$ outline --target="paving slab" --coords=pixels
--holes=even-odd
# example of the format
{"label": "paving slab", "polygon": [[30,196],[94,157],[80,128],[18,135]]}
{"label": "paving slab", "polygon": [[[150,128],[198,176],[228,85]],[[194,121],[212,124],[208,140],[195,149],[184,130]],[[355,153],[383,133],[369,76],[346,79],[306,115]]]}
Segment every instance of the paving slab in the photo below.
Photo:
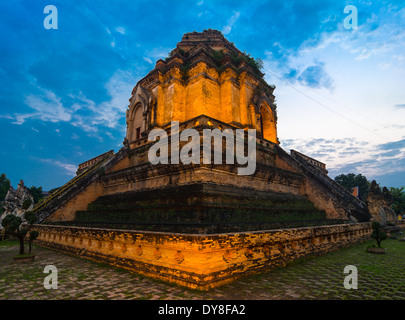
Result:
{"label": "paving slab", "polygon": [[[301,259],[297,262],[264,273],[243,278],[230,284],[204,292],[188,289],[147,278],[126,270],[118,269],[101,263],[97,263],[53,250],[35,246],[33,250],[36,255],[35,261],[24,264],[14,264],[12,258],[18,251],[18,244],[4,246],[0,245],[0,300],[84,300],[88,299],[117,300],[282,300],[371,300],[375,299],[388,300],[405,300],[405,243],[397,240],[387,240],[383,243],[388,249],[386,254],[382,255],[369,254],[366,250],[373,242],[359,244],[352,247],[320,256]],[[356,266],[358,271],[358,289],[345,289],[343,283],[347,274],[342,273],[347,264]],[[46,265],[54,265],[58,271],[58,289],[48,289],[44,288],[44,280],[48,273],[43,273]]]}

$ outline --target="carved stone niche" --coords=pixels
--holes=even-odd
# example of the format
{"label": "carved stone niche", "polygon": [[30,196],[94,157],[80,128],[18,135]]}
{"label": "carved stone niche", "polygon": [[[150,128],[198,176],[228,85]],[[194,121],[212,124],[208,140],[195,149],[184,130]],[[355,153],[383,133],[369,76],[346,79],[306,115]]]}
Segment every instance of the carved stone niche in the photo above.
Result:
{"label": "carved stone niche", "polygon": [[103,242],[99,240],[95,240],[95,244],[97,249],[99,250],[102,249],[103,245]]}
{"label": "carved stone niche", "polygon": [[73,236],[68,236],[67,242],[73,245],[75,242],[75,237]]}
{"label": "carved stone niche", "polygon": [[174,258],[177,263],[180,264],[184,261],[184,257],[185,258],[183,253],[181,251],[177,251],[174,255]]}
{"label": "carved stone niche", "polygon": [[113,251],[114,249],[114,243],[110,241],[109,241],[107,242],[106,242],[105,246],[108,252],[109,251]]}
{"label": "carved stone niche", "polygon": [[233,250],[227,249],[223,255],[223,260],[228,263],[234,260],[235,258]]}
{"label": "carved stone niche", "polygon": [[88,238],[85,238],[83,243],[85,247],[90,248],[92,244],[92,240]]}
{"label": "carved stone niche", "polygon": [[246,258],[251,259],[253,256],[253,251],[252,247],[247,247],[244,253],[244,254]]}
{"label": "carved stone niche", "polygon": [[152,93],[139,84],[134,88],[133,93],[126,115],[127,133],[126,132],[125,142],[129,144],[142,138],[145,136],[151,121],[150,116],[151,112],[152,98]]}
{"label": "carved stone niche", "polygon": [[271,258],[271,253],[270,246],[268,245],[264,245],[262,250],[265,257],[266,258],[268,259]]}
{"label": "carved stone niche", "polygon": [[138,245],[135,252],[136,252],[137,255],[140,256],[143,254],[143,250],[141,245]]}
{"label": "carved stone niche", "polygon": [[128,250],[127,245],[124,243],[119,243],[117,246],[117,248],[120,254],[125,254]]}
{"label": "carved stone niche", "polygon": [[162,256],[162,255],[161,251],[159,247],[156,247],[154,252],[153,253],[153,257],[157,260],[159,260]]}

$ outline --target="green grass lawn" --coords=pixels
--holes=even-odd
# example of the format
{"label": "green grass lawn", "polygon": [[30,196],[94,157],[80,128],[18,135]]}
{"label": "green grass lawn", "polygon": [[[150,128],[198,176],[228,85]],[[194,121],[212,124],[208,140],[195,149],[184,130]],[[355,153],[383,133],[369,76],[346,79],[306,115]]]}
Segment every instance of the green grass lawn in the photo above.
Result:
{"label": "green grass lawn", "polygon": [[15,240],[3,240],[5,241],[0,241],[0,247],[8,247],[12,246],[19,245],[19,241]]}

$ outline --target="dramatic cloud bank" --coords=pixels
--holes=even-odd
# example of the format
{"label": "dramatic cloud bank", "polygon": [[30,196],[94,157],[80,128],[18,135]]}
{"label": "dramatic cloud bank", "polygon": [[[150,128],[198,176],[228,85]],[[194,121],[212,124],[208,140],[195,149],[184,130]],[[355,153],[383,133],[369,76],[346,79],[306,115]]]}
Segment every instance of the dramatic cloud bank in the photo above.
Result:
{"label": "dramatic cloud bank", "polygon": [[117,150],[121,147],[125,132],[125,112],[132,89],[154,66],[157,59],[166,57],[186,32],[199,31],[210,28],[219,30],[241,50],[263,59],[266,82],[276,85],[278,112],[278,131],[282,147],[295,149],[326,163],[332,177],[341,173],[361,173],[388,186],[405,186],[405,123],[405,92],[402,87],[405,76],[405,4],[401,1],[355,1],[358,12],[358,29],[344,29],[346,1],[287,1],[283,0],[227,1],[202,0],[192,1],[174,1],[124,0],[117,3],[110,1],[52,1],[58,9],[58,30],[46,30],[43,25],[45,1],[0,1],[0,35],[2,40],[0,54],[0,125],[3,141],[0,160],[1,167],[15,186],[21,178],[29,185],[41,185],[46,189],[60,186],[74,175],[77,164],[111,149]]}

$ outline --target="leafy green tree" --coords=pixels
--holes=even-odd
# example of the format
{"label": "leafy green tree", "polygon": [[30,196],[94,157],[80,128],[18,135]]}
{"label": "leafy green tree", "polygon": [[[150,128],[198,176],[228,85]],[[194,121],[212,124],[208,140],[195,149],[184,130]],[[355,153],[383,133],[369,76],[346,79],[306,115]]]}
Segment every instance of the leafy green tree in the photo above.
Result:
{"label": "leafy green tree", "polygon": [[24,200],[22,207],[23,210],[25,211],[31,206],[32,202],[30,199],[25,199],[27,200]]}
{"label": "leafy green tree", "polygon": [[3,201],[7,193],[10,188],[11,184],[9,179],[8,179],[4,173],[3,172],[0,176],[0,201]]}
{"label": "leafy green tree", "polygon": [[405,187],[403,186],[399,188],[392,187],[390,188],[390,192],[394,200],[394,202],[392,205],[393,210],[398,214],[402,214],[405,213]]}
{"label": "leafy green tree", "polygon": [[370,183],[367,179],[366,177],[361,174],[358,174],[351,173],[347,174],[342,174],[338,176],[336,176],[334,180],[349,191],[352,192],[352,188],[357,187],[359,187],[359,191],[360,199],[364,201],[367,199],[367,196],[369,192],[370,187]]}
{"label": "leafy green tree", "polygon": [[33,187],[29,188],[30,192],[34,199],[34,204],[37,204],[40,200],[44,199],[43,198],[42,192],[43,193],[42,187],[38,187],[32,186]]}
{"label": "leafy green tree", "polygon": [[[12,214],[9,214],[4,217],[2,221],[2,225],[6,230],[6,232],[16,237],[19,241],[20,245],[20,249],[19,253],[20,255],[24,254],[24,239],[30,230],[32,226],[37,220],[37,216],[33,211],[29,211],[23,214],[23,218],[17,216]],[[33,240],[31,242],[36,238],[35,234],[32,236]],[[30,236],[31,239],[31,233]]]}
{"label": "leafy green tree", "polygon": [[375,221],[372,223],[372,227],[373,231],[371,235],[372,238],[376,240],[379,248],[380,248],[381,241],[385,240],[387,237],[386,233],[382,231],[382,227],[380,223]]}

